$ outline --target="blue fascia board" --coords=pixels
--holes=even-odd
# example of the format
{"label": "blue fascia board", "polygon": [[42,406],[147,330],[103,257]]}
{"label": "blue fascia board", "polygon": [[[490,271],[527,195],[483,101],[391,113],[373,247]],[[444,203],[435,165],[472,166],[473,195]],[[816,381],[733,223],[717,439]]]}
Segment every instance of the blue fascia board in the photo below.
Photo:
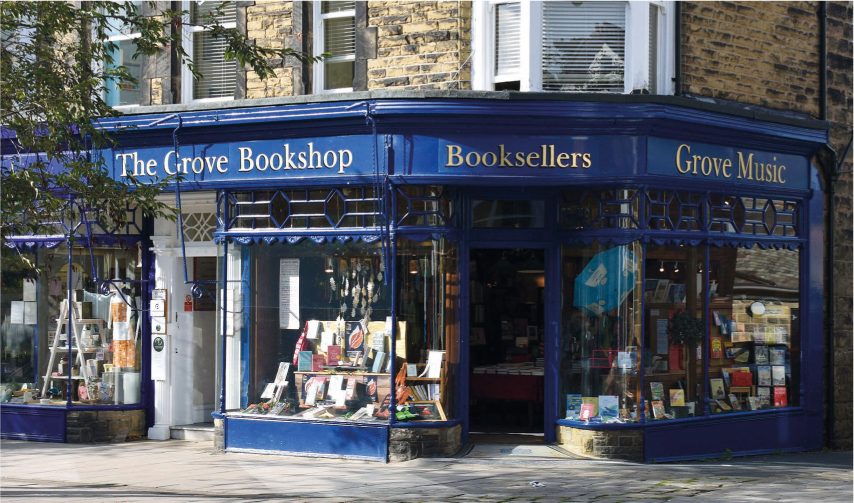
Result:
{"label": "blue fascia board", "polygon": [[686,134],[694,131],[698,138],[708,139],[711,132],[719,134],[729,131],[726,139],[764,138],[770,140],[790,140],[815,148],[828,142],[829,134],[826,124],[816,121],[771,120],[771,114],[739,114],[708,110],[687,101],[683,104],[620,101],[616,102],[590,101],[515,101],[488,99],[425,99],[377,99],[360,101],[301,104],[134,115],[98,120],[101,126],[114,133],[151,131],[172,132],[178,125],[177,113],[181,116],[181,131],[201,127],[299,122],[316,120],[326,122],[335,120],[366,127],[365,118],[369,108],[381,131],[385,120],[392,123],[410,116],[418,116],[418,125],[425,126],[434,123],[443,128],[454,127],[460,118],[489,119],[486,124],[501,124],[499,118],[504,117],[507,126],[518,127],[520,120],[548,128],[559,127],[569,133],[581,129],[589,132],[599,128],[610,131],[640,132],[652,128],[656,134]]}

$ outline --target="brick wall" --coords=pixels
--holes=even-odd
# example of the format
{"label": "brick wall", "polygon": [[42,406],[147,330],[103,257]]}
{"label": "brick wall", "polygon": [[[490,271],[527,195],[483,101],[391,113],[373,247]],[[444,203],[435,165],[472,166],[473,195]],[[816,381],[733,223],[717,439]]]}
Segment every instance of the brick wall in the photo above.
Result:
{"label": "brick wall", "polygon": [[377,58],[368,62],[368,89],[470,89],[470,67],[467,63],[471,52],[471,6],[470,2],[446,1],[418,2],[377,1],[368,3],[368,25],[377,27]]}

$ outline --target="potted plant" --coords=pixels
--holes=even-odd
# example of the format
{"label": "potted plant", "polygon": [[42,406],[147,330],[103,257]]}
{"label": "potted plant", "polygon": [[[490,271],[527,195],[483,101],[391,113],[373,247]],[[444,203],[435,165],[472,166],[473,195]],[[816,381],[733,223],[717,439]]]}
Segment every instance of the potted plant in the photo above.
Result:
{"label": "potted plant", "polygon": [[702,319],[694,317],[688,311],[680,310],[671,317],[668,324],[667,331],[670,340],[670,344],[674,347],[682,349],[684,366],[686,370],[686,395],[693,400],[695,393],[696,367],[696,347],[702,343],[705,335]]}

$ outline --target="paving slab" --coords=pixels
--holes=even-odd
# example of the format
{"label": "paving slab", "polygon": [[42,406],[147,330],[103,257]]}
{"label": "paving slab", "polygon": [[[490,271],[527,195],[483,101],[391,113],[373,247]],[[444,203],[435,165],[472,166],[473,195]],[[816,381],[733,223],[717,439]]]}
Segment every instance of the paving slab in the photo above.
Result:
{"label": "paving slab", "polygon": [[795,501],[852,502],[852,452],[817,452],[698,462],[651,464],[583,459],[563,456],[559,452],[542,445],[479,450],[482,455],[464,458],[424,459],[392,464],[361,461],[218,452],[207,442],[173,441],[143,441],[100,445],[56,444],[2,440],[0,444],[0,497],[4,502],[61,500],[71,502],[119,501],[123,502],[272,501],[338,503],[351,501],[488,503],[507,502],[636,502]]}

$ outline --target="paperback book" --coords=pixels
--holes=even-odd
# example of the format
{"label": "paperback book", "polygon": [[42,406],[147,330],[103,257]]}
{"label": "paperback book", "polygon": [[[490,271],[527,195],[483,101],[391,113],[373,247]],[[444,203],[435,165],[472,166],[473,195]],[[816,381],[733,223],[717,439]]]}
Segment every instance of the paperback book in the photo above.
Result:
{"label": "paperback book", "polygon": [[591,403],[584,403],[581,407],[579,419],[583,421],[587,421],[595,415],[594,410],[594,405]]}
{"label": "paperback book", "polygon": [[670,397],[670,406],[685,406],[684,394],[684,390],[680,389],[669,389]]}
{"label": "paperback book", "polygon": [[711,353],[710,351],[711,358],[724,358],[723,346],[723,342],[722,337],[717,336],[713,336],[711,339]]}
{"label": "paperback book", "polygon": [[661,400],[663,397],[664,390],[662,382],[658,382],[650,381],[651,395],[651,400]]}
{"label": "paperback book", "polygon": [[733,410],[737,411],[741,410],[741,404],[736,394],[730,394],[729,397],[730,403],[732,406]]}
{"label": "paperback book", "polygon": [[769,363],[769,350],[767,346],[762,345],[758,345],[755,349],[755,364],[766,365]]}
{"label": "paperback book", "polygon": [[664,402],[660,400],[654,400],[650,403],[652,403],[653,415],[655,419],[661,419],[665,418],[665,411]]}
{"label": "paperback book", "polygon": [[774,407],[787,407],[787,388],[782,386],[778,386],[773,388],[774,403]]}
{"label": "paperback book", "polygon": [[769,351],[770,361],[772,365],[785,365],[785,348],[772,347]]}
{"label": "paperback book", "polygon": [[770,366],[757,366],[758,382],[758,386],[771,386],[772,381],[771,368]]}
{"label": "paperback book", "polygon": [[774,386],[785,386],[786,384],[785,367],[781,365],[777,366],[772,366],[772,380],[771,384]]}
{"label": "paperback book", "polygon": [[724,382],[722,378],[710,378],[711,394],[714,399],[722,399],[726,397]]}
{"label": "paperback book", "polygon": [[340,365],[341,361],[342,350],[342,346],[338,345],[329,345],[327,353],[327,365],[334,366]]}
{"label": "paperback book", "polygon": [[599,395],[599,415],[604,422],[610,419],[616,419],[618,416],[618,397],[614,395]]}
{"label": "paperback book", "polygon": [[771,389],[772,388],[768,387],[761,386],[757,388],[757,393],[759,400],[760,408],[764,409],[771,407]]}
{"label": "paperback book", "polygon": [[317,372],[321,370],[322,366],[326,363],[324,354],[312,354],[311,359],[311,372]]}
{"label": "paperback book", "polygon": [[580,394],[566,394],[566,419],[579,419],[581,408],[582,402],[582,398]]}
{"label": "paperback book", "polygon": [[312,351],[300,351],[298,357],[298,371],[312,371]]}

